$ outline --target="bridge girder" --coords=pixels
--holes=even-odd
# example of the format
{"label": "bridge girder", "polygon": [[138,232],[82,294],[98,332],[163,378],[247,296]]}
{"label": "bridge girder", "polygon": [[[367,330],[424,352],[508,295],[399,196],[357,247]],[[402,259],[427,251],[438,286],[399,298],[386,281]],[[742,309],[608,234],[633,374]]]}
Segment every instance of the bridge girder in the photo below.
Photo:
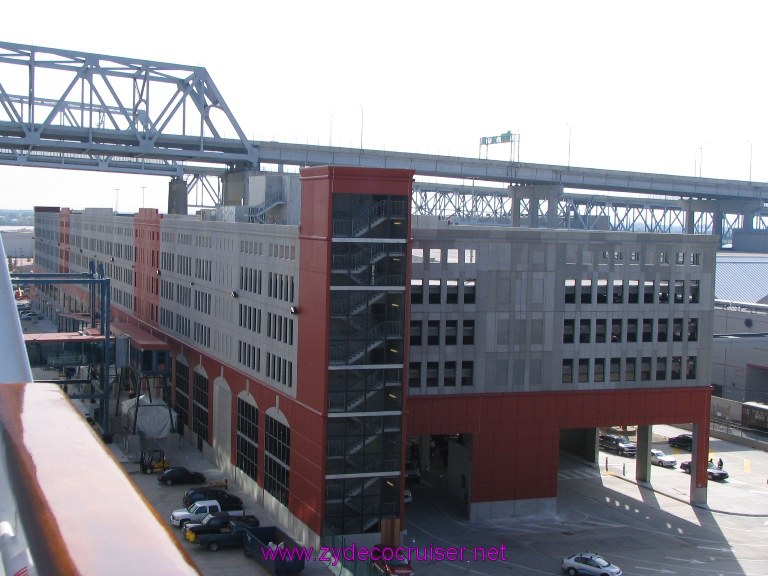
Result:
{"label": "bridge girder", "polygon": [[[0,164],[180,176],[192,170],[189,165],[198,164],[197,172],[207,167],[244,165],[253,166],[258,163],[257,149],[245,136],[212,79],[205,68],[0,42],[0,64],[3,74],[0,80]],[[236,134],[233,140],[222,135]]]}

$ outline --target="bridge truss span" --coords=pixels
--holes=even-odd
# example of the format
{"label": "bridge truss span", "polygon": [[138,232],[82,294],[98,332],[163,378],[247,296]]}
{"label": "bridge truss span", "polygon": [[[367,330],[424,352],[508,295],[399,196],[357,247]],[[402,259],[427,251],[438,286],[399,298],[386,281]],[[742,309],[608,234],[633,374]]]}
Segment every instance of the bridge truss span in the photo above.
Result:
{"label": "bridge truss span", "polygon": [[189,164],[209,165],[250,166],[257,164],[256,148],[247,140],[209,74],[205,68],[0,42],[0,163],[7,164],[177,176],[187,173]]}

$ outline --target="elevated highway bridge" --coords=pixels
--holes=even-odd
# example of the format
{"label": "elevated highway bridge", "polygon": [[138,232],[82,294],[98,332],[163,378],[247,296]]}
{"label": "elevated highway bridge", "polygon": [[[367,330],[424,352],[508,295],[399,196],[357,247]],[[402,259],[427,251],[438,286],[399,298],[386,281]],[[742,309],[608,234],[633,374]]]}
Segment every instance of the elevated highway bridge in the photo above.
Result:
{"label": "elevated highway bridge", "polygon": [[167,176],[170,180],[168,197],[184,195],[184,208],[238,203],[243,196],[243,174],[264,171],[296,171],[299,167],[328,164],[413,169],[417,176],[414,188],[414,212],[465,221],[530,226],[601,228],[656,232],[718,233],[727,241],[735,229],[764,230],[768,222],[768,184],[764,183],[399,152],[248,140],[206,68],[0,42],[0,165],[55,168]]}

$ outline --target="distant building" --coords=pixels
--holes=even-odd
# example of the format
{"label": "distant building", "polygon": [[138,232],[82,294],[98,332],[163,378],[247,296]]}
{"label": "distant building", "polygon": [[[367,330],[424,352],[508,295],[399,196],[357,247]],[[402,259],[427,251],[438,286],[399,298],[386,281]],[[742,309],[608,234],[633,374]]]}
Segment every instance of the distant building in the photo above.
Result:
{"label": "distant building", "polygon": [[[401,519],[405,461],[418,459],[424,473],[435,458],[447,459],[446,480],[462,494],[470,520],[555,511],[559,451],[566,450],[597,461],[597,427],[632,424],[685,423],[708,427],[716,238],[702,236],[455,225],[432,217],[410,217],[411,171],[321,166],[302,170],[300,185],[289,176],[264,176],[263,204],[206,211],[195,218],[142,209],[135,215],[116,215],[109,209],[68,210],[41,207],[35,214],[37,265],[48,271],[84,272],[95,259],[112,279],[113,320],[132,323],[169,343],[173,359],[171,400],[187,438],[299,533],[315,538],[329,531],[356,536],[381,530],[382,519]],[[43,287],[41,297],[54,301],[63,313],[84,312],[88,295],[70,287]]]}
{"label": "distant building", "polygon": [[738,402],[752,401],[768,402],[768,255],[721,252],[717,256],[716,281],[715,285],[714,338],[712,353],[712,381],[713,395]]}

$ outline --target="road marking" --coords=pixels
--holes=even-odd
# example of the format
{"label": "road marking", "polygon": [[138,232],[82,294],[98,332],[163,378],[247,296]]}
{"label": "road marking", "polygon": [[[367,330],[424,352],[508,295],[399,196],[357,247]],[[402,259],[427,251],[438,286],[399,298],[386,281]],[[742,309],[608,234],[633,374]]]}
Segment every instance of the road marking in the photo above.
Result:
{"label": "road marking", "polygon": [[671,557],[666,557],[667,560],[673,560],[683,562],[687,562],[693,564],[704,564],[705,562],[694,559],[687,559]]}
{"label": "road marking", "polygon": [[639,566],[635,568],[639,570],[644,570],[665,574],[676,574],[676,572],[665,569],[659,569],[655,568],[643,567]]}
{"label": "road marking", "polygon": [[732,550],[729,546],[729,548],[721,548],[711,547],[697,546],[697,548],[704,550],[713,550],[723,552],[732,552]]}

